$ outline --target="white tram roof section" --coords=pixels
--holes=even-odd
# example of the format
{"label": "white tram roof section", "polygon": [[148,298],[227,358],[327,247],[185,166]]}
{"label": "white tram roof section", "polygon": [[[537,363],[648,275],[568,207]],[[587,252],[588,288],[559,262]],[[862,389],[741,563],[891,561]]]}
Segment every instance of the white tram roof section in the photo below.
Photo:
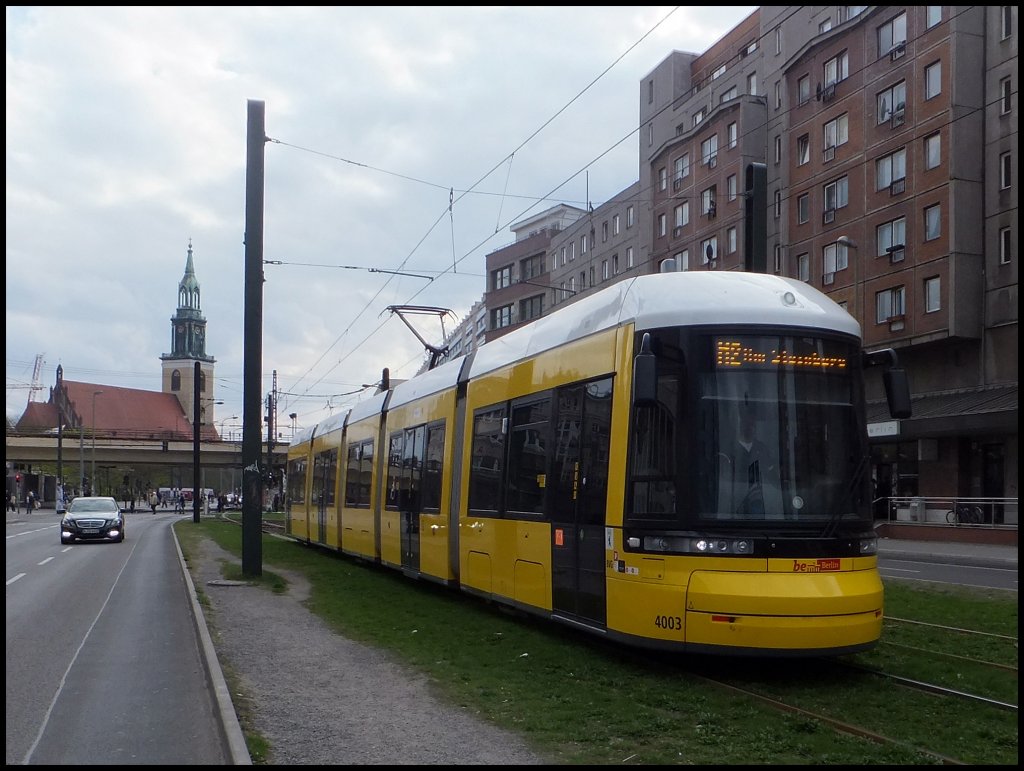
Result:
{"label": "white tram roof section", "polygon": [[298,446],[307,443],[311,438],[316,427],[316,424],[302,429],[295,433],[289,444],[290,447]]}
{"label": "white tram roof section", "polygon": [[686,271],[645,275],[622,281],[553,312],[478,348],[470,372],[472,378],[601,331],[632,322],[638,330],[675,326],[722,325],[727,327],[746,324],[819,329],[861,337],[860,326],[854,318],[826,295],[803,281],[784,277],[757,273],[716,271]]}
{"label": "white tram roof section", "polygon": [[316,429],[316,436],[323,436],[331,431],[342,428],[351,409],[344,408],[340,411],[331,415],[317,424]]}
{"label": "white tram roof section", "polygon": [[355,404],[348,413],[348,417],[347,426],[373,415],[379,415],[390,392],[384,391],[374,395]]}
{"label": "white tram roof section", "polygon": [[464,357],[458,357],[396,385],[393,389],[392,396],[388,403],[388,409],[390,410],[416,400],[456,386],[460,372],[464,362]]}

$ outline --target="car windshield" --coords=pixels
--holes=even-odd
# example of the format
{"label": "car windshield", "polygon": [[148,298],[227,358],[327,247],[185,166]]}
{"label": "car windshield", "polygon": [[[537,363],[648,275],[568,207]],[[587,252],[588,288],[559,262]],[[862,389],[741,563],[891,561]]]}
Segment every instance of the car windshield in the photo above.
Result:
{"label": "car windshield", "polygon": [[117,504],[111,499],[75,499],[69,508],[69,512],[77,514],[82,513],[115,513],[119,510]]}

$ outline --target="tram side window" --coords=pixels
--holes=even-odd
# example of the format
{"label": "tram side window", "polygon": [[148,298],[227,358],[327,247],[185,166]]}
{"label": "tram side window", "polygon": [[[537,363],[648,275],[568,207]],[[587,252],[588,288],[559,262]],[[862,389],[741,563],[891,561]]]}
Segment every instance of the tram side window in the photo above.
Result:
{"label": "tram side window", "polygon": [[422,510],[434,514],[440,510],[441,502],[441,486],[444,467],[445,424],[442,422],[426,427],[426,443],[424,459],[422,491]]}
{"label": "tram side window", "polygon": [[545,510],[545,495],[547,485],[551,406],[551,398],[547,397],[527,403],[514,404],[512,408],[509,435],[508,476],[506,508],[508,512],[535,514],[543,514]]}
{"label": "tram side window", "polygon": [[359,443],[350,443],[347,448],[347,453],[345,495],[345,506],[358,506],[359,496],[360,448]]}
{"label": "tram side window", "polygon": [[303,504],[305,501],[305,491],[306,461],[304,458],[291,461],[288,466],[288,496],[291,504]]}
{"label": "tram side window", "polygon": [[387,470],[385,504],[386,508],[393,510],[397,510],[399,506],[399,496],[401,484],[402,468],[402,463],[405,435],[403,431],[397,431],[390,436],[387,463]]}
{"label": "tram side window", "polygon": [[504,425],[506,414],[505,405],[477,411],[474,415],[473,428],[472,457],[469,484],[469,509],[494,516],[501,509],[501,483],[504,463],[505,441]]}
{"label": "tram side window", "polygon": [[370,497],[373,451],[373,441],[353,442],[348,445],[345,505],[355,507],[368,507],[370,503]]}

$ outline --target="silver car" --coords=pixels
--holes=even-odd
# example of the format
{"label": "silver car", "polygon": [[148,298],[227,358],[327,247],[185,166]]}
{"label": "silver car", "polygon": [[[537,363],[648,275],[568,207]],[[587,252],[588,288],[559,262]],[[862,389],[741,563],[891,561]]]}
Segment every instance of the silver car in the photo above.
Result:
{"label": "silver car", "polygon": [[117,502],[113,497],[77,497],[69,505],[60,523],[61,543],[73,543],[76,539],[87,540],[110,540],[123,543],[125,536],[125,525],[124,516]]}

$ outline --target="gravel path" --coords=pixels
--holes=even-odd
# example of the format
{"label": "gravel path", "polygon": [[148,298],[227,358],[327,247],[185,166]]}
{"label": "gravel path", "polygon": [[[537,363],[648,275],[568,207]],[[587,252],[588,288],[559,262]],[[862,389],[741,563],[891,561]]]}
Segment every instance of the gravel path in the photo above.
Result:
{"label": "gravel path", "polygon": [[270,765],[371,764],[406,765],[472,764],[503,765],[549,764],[517,737],[482,720],[466,710],[446,703],[436,697],[427,678],[389,659],[384,653],[337,635],[303,605],[310,588],[302,575],[267,566],[289,581],[289,592],[280,595],[259,586],[222,584],[221,561],[239,561],[210,540],[203,540],[200,557],[192,567],[193,581],[210,601],[204,612],[222,665],[237,675],[251,707],[253,728],[271,744]]}

